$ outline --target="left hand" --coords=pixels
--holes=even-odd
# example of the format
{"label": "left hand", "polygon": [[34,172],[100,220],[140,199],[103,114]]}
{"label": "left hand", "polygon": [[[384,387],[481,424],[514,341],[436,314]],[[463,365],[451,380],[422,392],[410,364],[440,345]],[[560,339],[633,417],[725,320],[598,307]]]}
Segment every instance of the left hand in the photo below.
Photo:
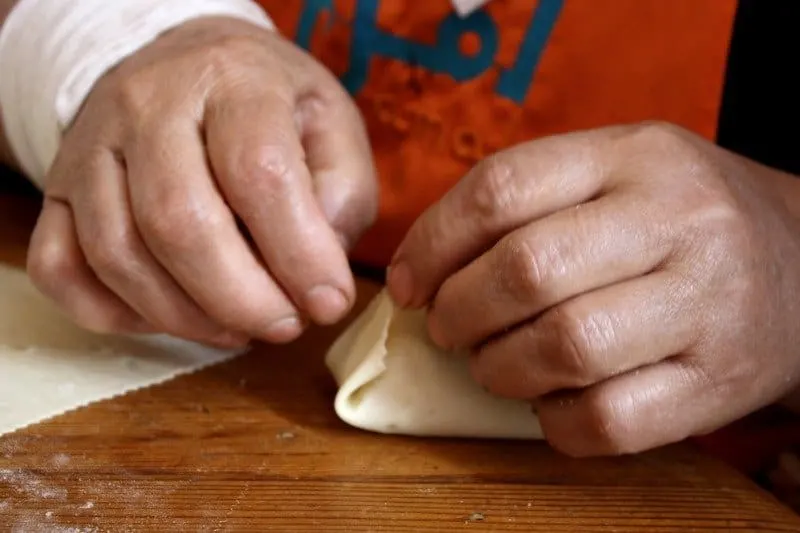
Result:
{"label": "left hand", "polygon": [[708,432],[781,398],[800,383],[800,221],[793,216],[780,192],[798,187],[791,176],[743,159],[681,129],[660,123],[595,130],[533,141],[498,154],[480,164],[417,221],[398,250],[389,273],[389,289],[398,305],[416,308],[430,303],[429,330],[434,341],[445,348],[472,348],[471,369],[476,380],[496,395],[532,401],[535,405],[547,438],[554,447],[572,456],[633,453]]}

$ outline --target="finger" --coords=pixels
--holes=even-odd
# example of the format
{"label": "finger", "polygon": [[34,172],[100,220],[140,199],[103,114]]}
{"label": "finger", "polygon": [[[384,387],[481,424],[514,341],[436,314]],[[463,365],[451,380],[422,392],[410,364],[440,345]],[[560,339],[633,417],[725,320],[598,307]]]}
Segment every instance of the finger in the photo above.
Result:
{"label": "finger", "polygon": [[227,331],[216,323],[190,299],[186,293],[159,264],[142,241],[134,224],[127,189],[125,171],[112,152],[103,150],[95,153],[78,188],[73,186],[71,198],[79,243],[90,266],[101,281],[140,315],[161,331],[191,340],[225,346],[238,346],[246,344],[249,339],[245,336]]}
{"label": "finger", "polygon": [[42,210],[31,238],[27,261],[27,271],[34,285],[68,314],[75,323],[84,329],[102,334],[149,333],[156,330],[98,280],[85,260],[78,242],[71,210],[67,204],[50,198],[45,198]]}
{"label": "finger", "polygon": [[660,226],[649,223],[653,219],[636,197],[622,193],[607,196],[571,209],[563,210],[513,232],[501,240],[496,246],[445,281],[436,296],[429,316],[430,332],[436,343],[446,347],[470,347],[535,316],[552,306],[583,293],[648,273],[666,259],[672,248]]}
{"label": "finger", "polygon": [[421,306],[429,300],[446,278],[494,245],[500,237],[532,221],[568,207],[590,200],[601,192],[607,175],[596,148],[598,133],[580,133],[530,142],[492,156],[476,166],[467,176],[416,221],[399,247],[393,260],[388,279],[389,292],[400,306]]}
{"label": "finger", "polygon": [[196,124],[166,116],[160,124],[141,126],[146,133],[139,136],[127,146],[124,154],[128,165],[128,180],[134,220],[147,247],[173,278],[208,315],[228,330],[243,332],[253,337],[273,342],[288,342],[300,335],[304,326],[296,309],[260,263],[237,228],[234,217],[218,192],[207,164],[203,140]]}
{"label": "finger", "polygon": [[326,324],[337,321],[347,313],[354,299],[355,288],[346,255],[334,231],[328,223],[315,197],[292,107],[285,99],[274,93],[238,97],[228,94],[225,101],[211,107],[206,123],[210,158],[223,194],[237,215],[243,220],[274,278],[297,306],[317,322]]}
{"label": "finger", "polygon": [[720,395],[705,372],[685,357],[678,357],[619,376],[582,391],[556,395],[540,400],[537,411],[545,436],[553,447],[568,455],[577,457],[627,454],[636,453],[682,440],[688,437],[716,429],[740,416],[740,409],[731,398]]}
{"label": "finger", "polygon": [[323,213],[346,250],[353,246],[374,221],[377,214],[378,198],[378,189],[371,149],[361,117],[357,109],[343,98],[334,102],[327,102],[317,98],[306,98],[298,102],[297,106],[303,145],[316,196]]}
{"label": "finger", "polygon": [[631,370],[657,362],[689,348],[699,337],[699,318],[686,313],[693,291],[677,274],[662,271],[582,295],[548,311],[539,318],[489,342],[472,357],[471,367],[474,378],[490,391],[499,396],[521,399],[535,399],[554,391],[583,388]]}

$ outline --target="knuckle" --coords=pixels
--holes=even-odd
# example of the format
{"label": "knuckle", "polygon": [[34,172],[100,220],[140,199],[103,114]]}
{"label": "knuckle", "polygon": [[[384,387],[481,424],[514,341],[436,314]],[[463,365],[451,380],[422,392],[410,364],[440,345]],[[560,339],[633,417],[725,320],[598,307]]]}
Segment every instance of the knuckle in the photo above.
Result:
{"label": "knuckle", "polygon": [[593,383],[601,372],[598,363],[594,360],[592,346],[593,346],[592,321],[587,321],[568,307],[555,309],[546,322],[544,330],[549,331],[553,338],[556,358],[554,362],[557,366],[565,382],[564,386],[577,388],[584,387]]}
{"label": "knuckle", "polygon": [[41,244],[32,246],[28,253],[26,269],[33,282],[45,292],[50,292],[50,287],[55,283],[64,282],[66,278],[70,278],[74,267],[70,257],[63,248],[56,243],[52,242],[45,242]]}
{"label": "knuckle", "polygon": [[[225,85],[234,84],[239,84],[244,80],[250,79],[250,64],[253,58],[264,57],[263,47],[248,35],[236,34],[227,34],[219,37],[212,42],[190,50],[184,60],[188,64],[195,66],[201,79],[221,82]],[[283,73],[278,71],[276,63],[269,66],[276,76],[283,77]]]}
{"label": "knuckle", "polygon": [[733,198],[729,194],[717,193],[697,214],[697,222],[703,225],[710,235],[728,240],[734,238],[747,236],[751,229],[747,216]]}
{"label": "knuckle", "polygon": [[183,213],[173,208],[148,210],[146,214],[141,217],[140,226],[143,237],[149,242],[161,249],[167,249],[175,244],[179,244],[186,233],[194,230],[188,222],[188,217]]}
{"label": "knuckle", "polygon": [[547,282],[546,268],[541,257],[530,243],[510,238],[500,242],[499,248],[499,266],[496,270],[502,278],[501,283],[508,294],[524,302],[528,302],[540,296]]}
{"label": "knuckle", "polygon": [[63,287],[81,282],[79,273],[81,265],[76,264],[76,258],[56,243],[46,242],[32,247],[27,257],[26,269],[33,284],[45,295],[57,301],[72,321],[80,328],[99,334],[113,334],[131,331],[131,325],[135,317],[131,317],[131,311],[121,305],[101,308],[90,298],[72,299],[64,299]]}
{"label": "knuckle", "polygon": [[112,245],[98,240],[87,246],[85,250],[87,261],[91,265],[98,276],[102,279],[125,279],[126,269],[127,262],[125,258],[125,252]]}
{"label": "knuckle", "polygon": [[160,77],[152,71],[152,67],[144,67],[138,71],[118,75],[109,79],[107,88],[117,108],[127,117],[137,117],[145,114],[147,110],[152,108],[153,100],[158,84],[153,82]]}
{"label": "knuckle", "polygon": [[248,33],[233,32],[219,35],[211,42],[192,50],[203,63],[210,66],[220,72],[227,72],[231,66],[239,64],[242,57],[249,57],[255,54],[263,55],[263,44]]}
{"label": "knuckle", "polygon": [[472,193],[469,197],[469,208],[474,213],[488,226],[493,226],[507,214],[514,203],[514,188],[512,183],[515,178],[515,170],[513,165],[504,157],[500,155],[493,155],[479,163]]}
{"label": "knuckle", "polygon": [[755,229],[746,214],[733,198],[725,191],[717,191],[700,203],[686,219],[688,226],[684,232],[684,242],[692,247],[698,255],[708,260],[712,264],[733,266],[738,258],[742,256],[742,250],[752,249],[752,243],[758,242],[758,237],[755,233]]}
{"label": "knuckle", "polygon": [[638,451],[634,437],[634,430],[621,408],[622,402],[617,401],[608,394],[603,393],[589,392],[585,404],[587,429],[590,433],[590,437],[597,447],[606,454],[619,455],[634,453]]}
{"label": "knuckle", "polygon": [[123,230],[113,230],[106,227],[99,229],[97,234],[86,240],[84,246],[84,252],[88,261],[99,276],[126,279],[128,274],[129,267],[133,261],[132,246],[132,238],[129,231]]}
{"label": "knuckle", "polygon": [[343,101],[336,90],[332,90],[325,86],[324,79],[322,85],[316,88],[312,92],[302,95],[297,101],[295,110],[304,129],[312,131],[317,131],[332,127],[331,119],[351,120],[355,118],[351,111],[349,102]]}
{"label": "knuckle", "polygon": [[629,133],[632,139],[641,141],[651,145],[666,147],[673,147],[680,146],[686,143],[684,131],[680,127],[665,121],[653,120],[641,122],[630,127]]}
{"label": "knuckle", "polygon": [[144,238],[153,245],[164,251],[194,249],[199,242],[204,240],[222,224],[222,217],[212,211],[210,207],[188,195],[167,194],[158,204],[142,213],[139,222],[140,230]]}
{"label": "knuckle", "polygon": [[282,197],[285,191],[289,188],[294,180],[294,173],[286,150],[276,146],[266,146],[254,150],[244,151],[232,160],[230,166],[232,175],[240,185],[237,189],[250,196],[254,190],[262,191],[267,195],[274,198]]}

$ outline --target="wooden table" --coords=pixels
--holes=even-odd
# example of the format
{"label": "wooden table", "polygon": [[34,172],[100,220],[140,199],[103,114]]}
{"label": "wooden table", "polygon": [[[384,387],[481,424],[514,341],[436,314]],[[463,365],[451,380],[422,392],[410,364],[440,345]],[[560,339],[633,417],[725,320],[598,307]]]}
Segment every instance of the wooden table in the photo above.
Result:
{"label": "wooden table", "polygon": [[[738,473],[684,444],[633,457],[597,460],[571,460],[555,453],[541,443],[476,442],[379,436],[354,430],[338,420],[331,406],[336,387],[322,365],[323,354],[340,329],[316,329],[289,347],[262,347],[239,359],[169,383],[81,409],[0,439],[0,522],[5,530],[32,531],[509,531],[577,532],[800,531],[800,519]],[[0,197],[0,261],[20,264],[36,210],[35,202]],[[361,284],[361,306],[376,288]]]}

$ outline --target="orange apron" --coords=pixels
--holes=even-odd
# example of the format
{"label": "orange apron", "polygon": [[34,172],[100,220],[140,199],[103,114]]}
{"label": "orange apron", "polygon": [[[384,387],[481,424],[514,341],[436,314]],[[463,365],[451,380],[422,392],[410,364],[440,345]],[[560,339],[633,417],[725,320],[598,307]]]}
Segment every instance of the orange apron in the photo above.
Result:
{"label": "orange apron", "polygon": [[450,0],[259,0],[284,34],[311,52],[337,74],[355,98],[366,119],[381,181],[379,220],[354,250],[353,261],[384,267],[413,220],[457,182],[475,163],[497,150],[541,136],[606,125],[656,119],[677,123],[710,139],[715,137],[728,49],[736,8],[736,0],[494,0],[464,19],[456,14]]}

